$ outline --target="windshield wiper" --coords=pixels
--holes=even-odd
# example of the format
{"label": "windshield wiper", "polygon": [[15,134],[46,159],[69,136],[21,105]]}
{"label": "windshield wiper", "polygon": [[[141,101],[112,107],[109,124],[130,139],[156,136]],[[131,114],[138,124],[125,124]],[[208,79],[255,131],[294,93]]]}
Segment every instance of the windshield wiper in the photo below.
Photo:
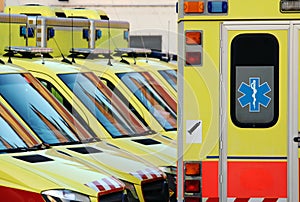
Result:
{"label": "windshield wiper", "polygon": [[138,133],[135,135],[140,136],[151,135],[156,133],[154,130],[150,129],[141,133]]}
{"label": "windshield wiper", "polygon": [[0,153],[12,153],[25,152],[29,151],[29,148],[27,147],[18,147],[16,148],[4,149],[0,150]]}
{"label": "windshield wiper", "polygon": [[101,141],[100,138],[96,137],[92,137],[90,138],[83,139],[82,138],[81,143],[86,143],[97,142]]}
{"label": "windshield wiper", "polygon": [[44,143],[40,143],[35,145],[34,145],[31,147],[27,149],[29,150],[33,150],[33,151],[37,150],[41,150],[50,148],[51,146],[48,144]]}
{"label": "windshield wiper", "polygon": [[82,142],[80,141],[67,141],[69,142],[64,142],[49,144],[49,145],[53,146],[68,145],[78,144],[82,144]]}

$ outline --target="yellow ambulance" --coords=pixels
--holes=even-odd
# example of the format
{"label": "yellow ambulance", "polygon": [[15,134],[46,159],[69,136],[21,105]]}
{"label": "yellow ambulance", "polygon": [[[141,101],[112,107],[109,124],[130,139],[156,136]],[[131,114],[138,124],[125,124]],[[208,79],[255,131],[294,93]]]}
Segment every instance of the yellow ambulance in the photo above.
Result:
{"label": "yellow ambulance", "polygon": [[[27,130],[17,120],[4,105],[0,104],[0,123],[2,131],[0,137],[0,160],[1,164],[0,171],[0,201],[34,201],[38,202],[51,201],[88,201],[92,202],[105,201],[123,201],[127,199],[124,191],[125,186],[122,182],[105,172],[101,172],[86,164],[82,164],[76,161],[70,160],[69,158],[59,157],[56,155],[57,151],[45,145],[38,140]],[[14,72],[17,68],[14,66],[0,64],[1,71],[0,76],[2,78],[6,77],[7,72]],[[1,86],[6,85],[7,78],[0,80]],[[9,80],[10,84],[15,81]],[[3,89],[1,88],[1,95]]]}
{"label": "yellow ambulance", "polygon": [[[83,46],[88,48],[100,47],[113,50],[116,48],[125,48],[129,46],[129,31],[130,27],[129,22],[125,21],[109,20],[106,13],[102,10],[62,8],[58,7],[45,6],[37,4],[25,4],[27,5],[13,6],[7,6],[4,11],[5,13],[18,14],[23,14],[28,16],[28,24],[29,28],[28,37],[28,46],[37,46],[46,47],[45,44],[54,32],[52,32],[54,27],[65,25],[66,22],[69,22],[69,27],[74,26],[73,30],[75,34],[80,30],[80,41],[75,41],[71,42],[72,38],[76,38],[76,36],[68,38],[71,39],[66,41],[63,37],[64,42],[71,43],[75,48],[77,43],[82,43],[89,46]],[[37,29],[37,20],[38,16],[45,16],[50,18],[49,23],[51,18],[55,18],[60,23],[53,24],[45,31]],[[81,22],[80,26],[73,24],[71,20],[67,21],[66,18],[87,19]],[[33,39],[44,33],[48,33],[47,40],[43,41],[36,41]],[[48,47],[53,47],[52,44],[57,48],[58,45],[52,40]],[[58,28],[55,32],[66,31],[64,28]],[[54,51],[53,56],[61,53]],[[84,47],[80,45],[79,48]],[[61,46],[64,53],[63,46]]]}
{"label": "yellow ambulance", "polygon": [[178,136],[178,177],[178,200],[187,202],[198,201],[299,201],[299,65],[299,49],[300,1],[288,0],[197,0],[178,0],[178,74],[183,75],[178,81],[178,104],[182,106],[179,110],[178,124],[182,126]]}

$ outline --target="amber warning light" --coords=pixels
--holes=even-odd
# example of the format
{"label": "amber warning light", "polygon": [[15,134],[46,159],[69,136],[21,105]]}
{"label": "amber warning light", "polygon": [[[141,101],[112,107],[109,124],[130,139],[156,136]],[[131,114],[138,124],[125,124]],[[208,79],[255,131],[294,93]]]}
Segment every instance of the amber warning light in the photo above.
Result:
{"label": "amber warning light", "polygon": [[200,164],[198,163],[186,163],[185,166],[185,175],[190,176],[200,176],[201,171],[200,170]]}
{"label": "amber warning light", "polygon": [[194,2],[188,1],[190,2],[184,2],[184,12],[187,13],[203,13],[204,11],[204,2],[200,1],[201,2]]}
{"label": "amber warning light", "polygon": [[191,45],[201,45],[201,32],[186,32],[186,44]]}

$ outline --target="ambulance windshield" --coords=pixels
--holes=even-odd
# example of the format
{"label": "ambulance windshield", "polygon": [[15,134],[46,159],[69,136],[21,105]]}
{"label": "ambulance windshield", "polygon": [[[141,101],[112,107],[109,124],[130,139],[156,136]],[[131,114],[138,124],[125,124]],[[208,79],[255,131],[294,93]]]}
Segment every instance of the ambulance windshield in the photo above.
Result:
{"label": "ambulance windshield", "polygon": [[78,143],[87,138],[92,138],[89,134],[83,130],[81,125],[77,124],[70,114],[68,114],[64,108],[58,104],[58,103],[50,94],[47,90],[42,87],[40,83],[29,74],[4,74],[0,76],[0,94],[20,116],[44,143],[52,145],[71,144]]}
{"label": "ambulance windshield", "polygon": [[91,73],[77,73],[75,74],[62,74],[58,75],[60,78],[68,87],[81,101],[87,108],[97,119],[101,124],[114,138],[119,137],[126,137],[131,136],[146,135],[154,132],[140,122],[131,111],[120,101],[118,97],[113,94],[102,82],[95,74]]}
{"label": "ambulance windshield", "polygon": [[153,80],[149,73],[145,72],[132,72],[128,73],[122,73],[118,74],[119,77],[131,91],[140,101],[147,109],[158,121],[164,128],[164,129],[168,131],[177,129],[177,125],[176,104],[175,100],[171,98],[167,92],[163,90],[163,88]]}
{"label": "ambulance windshield", "polygon": [[175,70],[158,70],[158,71],[163,77],[172,87],[173,89],[177,91],[177,71]]}

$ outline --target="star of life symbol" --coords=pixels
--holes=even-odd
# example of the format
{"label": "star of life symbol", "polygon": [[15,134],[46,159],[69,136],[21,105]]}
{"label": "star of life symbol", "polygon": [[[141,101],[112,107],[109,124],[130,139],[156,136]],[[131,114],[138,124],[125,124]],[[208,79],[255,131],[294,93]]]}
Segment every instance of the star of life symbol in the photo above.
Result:
{"label": "star of life symbol", "polygon": [[249,80],[249,85],[244,82],[242,82],[238,90],[238,92],[242,93],[243,95],[242,96],[238,98],[238,100],[240,104],[243,108],[248,105],[249,105],[249,112],[260,112],[260,105],[267,107],[271,100],[271,98],[266,95],[267,93],[271,91],[271,89],[267,82],[265,82],[262,84],[260,84],[260,78],[258,77],[250,77]]}

